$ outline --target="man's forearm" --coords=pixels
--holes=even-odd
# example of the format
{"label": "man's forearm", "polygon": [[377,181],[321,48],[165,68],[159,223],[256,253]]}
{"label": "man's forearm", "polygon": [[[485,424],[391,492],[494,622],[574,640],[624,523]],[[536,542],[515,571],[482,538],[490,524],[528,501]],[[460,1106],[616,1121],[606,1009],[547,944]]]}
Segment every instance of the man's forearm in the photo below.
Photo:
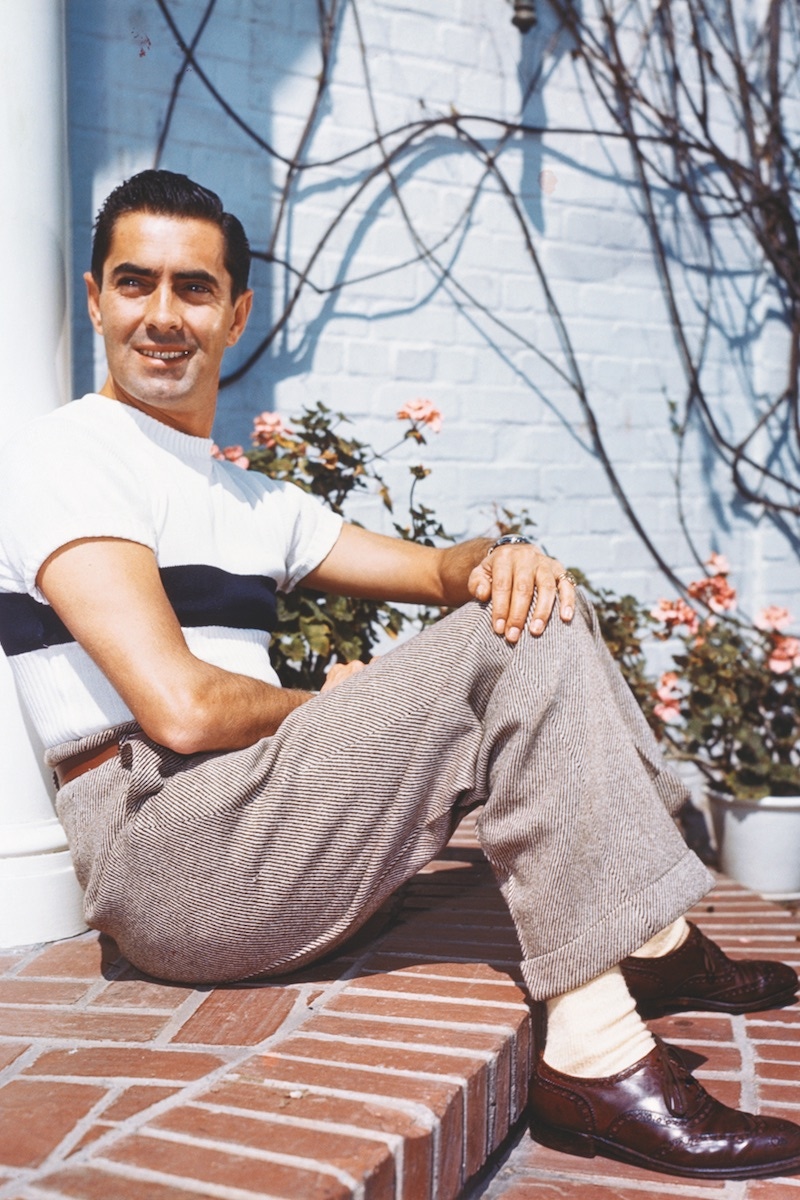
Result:
{"label": "man's forearm", "polygon": [[198,666],[160,702],[152,703],[139,719],[146,733],[160,743],[182,754],[240,749],[274,733],[289,714],[312,698],[317,693],[279,687],[250,677],[232,673],[196,660]]}

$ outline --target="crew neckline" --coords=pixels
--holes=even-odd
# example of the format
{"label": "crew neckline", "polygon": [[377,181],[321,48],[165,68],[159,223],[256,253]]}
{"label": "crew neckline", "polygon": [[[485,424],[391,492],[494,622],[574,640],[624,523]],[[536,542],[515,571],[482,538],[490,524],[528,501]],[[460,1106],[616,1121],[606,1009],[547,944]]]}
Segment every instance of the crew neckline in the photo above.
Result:
{"label": "crew neckline", "polygon": [[121,415],[134,421],[148,438],[165,449],[178,453],[182,456],[207,461],[211,458],[211,454],[214,443],[213,438],[193,435],[178,430],[126,403],[98,393],[89,393],[83,398],[114,405]]}

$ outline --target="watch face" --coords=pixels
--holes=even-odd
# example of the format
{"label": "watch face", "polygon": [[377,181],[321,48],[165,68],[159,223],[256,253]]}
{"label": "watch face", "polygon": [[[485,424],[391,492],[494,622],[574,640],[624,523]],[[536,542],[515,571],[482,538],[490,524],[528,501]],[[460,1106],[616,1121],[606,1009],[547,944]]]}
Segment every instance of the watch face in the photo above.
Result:
{"label": "watch face", "polygon": [[532,544],[531,539],[521,535],[504,535],[495,541],[490,548],[488,553],[491,553],[494,549],[504,545],[519,544]]}

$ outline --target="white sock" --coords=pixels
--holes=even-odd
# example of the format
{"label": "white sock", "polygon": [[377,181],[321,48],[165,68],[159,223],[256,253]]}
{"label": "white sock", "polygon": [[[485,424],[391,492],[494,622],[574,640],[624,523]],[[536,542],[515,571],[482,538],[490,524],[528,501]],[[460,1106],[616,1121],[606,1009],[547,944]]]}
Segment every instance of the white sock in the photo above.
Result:
{"label": "white sock", "polygon": [[684,917],[679,917],[677,920],[656,934],[634,953],[634,957],[650,958],[663,956],[677,949],[686,939],[690,931],[690,927]]}
{"label": "white sock", "polygon": [[543,1058],[548,1065],[568,1075],[590,1078],[600,1078],[616,1074],[646,1056],[655,1046],[654,1039],[640,1017],[619,968],[613,968],[576,989],[547,1001],[547,1031]]}

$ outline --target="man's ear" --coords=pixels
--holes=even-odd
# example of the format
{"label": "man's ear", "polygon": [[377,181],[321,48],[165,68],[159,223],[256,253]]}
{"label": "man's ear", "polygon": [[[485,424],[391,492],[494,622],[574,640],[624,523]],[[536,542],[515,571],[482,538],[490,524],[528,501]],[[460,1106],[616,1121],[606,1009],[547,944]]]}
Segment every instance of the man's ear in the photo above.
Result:
{"label": "man's ear", "polygon": [[234,303],[234,313],[226,344],[230,347],[236,344],[242,335],[246,327],[252,307],[254,294],[252,289],[247,289],[237,297]]}
{"label": "man's ear", "polygon": [[99,302],[100,290],[91,272],[87,271],[83,276],[87,289],[87,304],[89,316],[95,331],[102,336],[103,332],[102,321]]}

